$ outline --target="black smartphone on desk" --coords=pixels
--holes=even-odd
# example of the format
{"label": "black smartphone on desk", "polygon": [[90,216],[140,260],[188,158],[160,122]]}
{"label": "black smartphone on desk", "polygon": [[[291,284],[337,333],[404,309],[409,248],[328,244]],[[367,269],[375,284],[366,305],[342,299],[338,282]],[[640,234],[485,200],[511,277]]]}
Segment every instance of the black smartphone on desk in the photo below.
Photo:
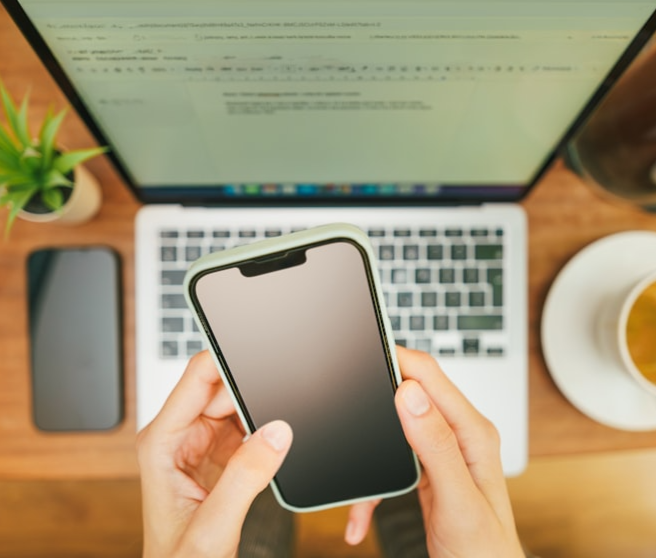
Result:
{"label": "black smartphone on desk", "polygon": [[109,247],[40,248],[29,255],[27,266],[31,378],[32,385],[33,420],[38,428],[45,431],[83,431],[111,429],[121,422],[123,415],[123,400],[120,265],[118,255]]}

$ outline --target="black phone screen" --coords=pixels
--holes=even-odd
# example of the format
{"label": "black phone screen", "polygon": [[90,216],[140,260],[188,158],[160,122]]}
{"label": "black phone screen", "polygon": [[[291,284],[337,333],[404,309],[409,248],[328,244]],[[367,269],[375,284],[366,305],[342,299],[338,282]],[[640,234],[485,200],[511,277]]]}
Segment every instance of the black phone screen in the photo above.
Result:
{"label": "black phone screen", "polygon": [[103,247],[85,248],[54,248],[35,251],[28,258],[28,288],[30,349],[32,380],[33,419],[38,428],[48,431],[104,430],[115,426],[122,420],[122,361],[120,315],[120,283],[118,257],[111,249]]}
{"label": "black phone screen", "polygon": [[258,271],[258,263],[207,272],[199,278],[192,289],[213,337],[214,345],[247,419],[254,429],[273,419],[285,419],[295,432],[292,447],[274,482],[286,502],[298,508],[307,508],[403,490],[416,482],[417,470],[394,406],[395,381],[390,365],[387,345],[379,326],[379,311],[370,287],[371,270],[357,245],[346,239],[304,248],[298,257],[291,256],[292,266],[264,266]]}

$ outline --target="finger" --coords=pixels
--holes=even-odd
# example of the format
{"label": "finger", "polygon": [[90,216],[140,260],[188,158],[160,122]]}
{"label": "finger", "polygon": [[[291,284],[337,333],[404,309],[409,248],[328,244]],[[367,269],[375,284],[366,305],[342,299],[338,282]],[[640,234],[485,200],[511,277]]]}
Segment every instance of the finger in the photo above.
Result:
{"label": "finger", "polygon": [[220,551],[237,544],[246,514],[255,498],[270,482],[278,470],[288,452],[292,442],[292,431],[290,426],[282,421],[273,421],[258,429],[235,453],[229,461],[220,479],[198,510],[193,523],[190,527],[190,535],[208,554],[221,555]]}
{"label": "finger", "polygon": [[222,385],[222,380],[207,350],[193,356],[178,383],[167,399],[162,409],[154,421],[158,428],[162,428],[169,431],[185,428],[202,414],[215,397]]}
{"label": "finger", "polygon": [[423,466],[434,495],[439,496],[439,501],[447,505],[451,502],[465,502],[477,491],[461,451],[454,432],[434,404],[420,383],[414,380],[405,380],[398,388],[395,398],[397,410],[407,441],[416,453]]}
{"label": "finger", "polygon": [[503,474],[500,458],[500,444],[498,433],[494,427],[471,403],[446,375],[432,356],[422,352],[399,348],[397,352],[403,377],[417,381],[423,388],[455,434],[464,458],[474,477],[484,483]]}
{"label": "finger", "polygon": [[[414,380],[405,380],[399,388],[396,400],[398,413],[408,441],[415,451],[423,465],[431,486],[434,500],[444,503],[446,494],[453,498],[452,505],[456,506],[477,495],[483,496],[503,521],[513,523],[513,515],[502,471],[498,449],[496,453],[488,448],[468,447],[471,443],[498,448],[498,436],[493,426],[477,414],[470,417],[473,421],[478,417],[483,421],[479,426],[484,431],[488,428],[488,436],[482,435],[473,440],[462,440],[443,415],[422,384]],[[478,461],[472,462],[473,455],[478,455]]]}
{"label": "finger", "polygon": [[434,402],[440,409],[448,420],[457,423],[462,422],[464,427],[469,424],[471,415],[481,415],[470,402],[447,376],[434,358],[426,353],[397,346],[397,355],[403,378],[413,379],[421,383]]}
{"label": "finger", "polygon": [[364,502],[357,503],[351,506],[349,512],[348,521],[345,533],[345,541],[351,545],[356,545],[362,542],[368,533],[375,508],[377,507],[381,500],[377,499]]}
{"label": "finger", "polygon": [[222,383],[219,387],[213,398],[204,409],[203,414],[204,415],[210,418],[217,419],[221,419],[236,413],[235,406],[226,386]]}

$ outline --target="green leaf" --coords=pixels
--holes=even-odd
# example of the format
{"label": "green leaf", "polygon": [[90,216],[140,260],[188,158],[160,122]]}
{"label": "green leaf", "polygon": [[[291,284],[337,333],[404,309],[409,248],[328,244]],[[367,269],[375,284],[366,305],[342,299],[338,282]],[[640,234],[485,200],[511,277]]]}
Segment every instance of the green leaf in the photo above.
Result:
{"label": "green leaf", "polygon": [[66,114],[66,110],[63,110],[57,114],[55,116],[50,108],[41,129],[39,136],[40,145],[43,155],[43,169],[50,168],[52,161],[55,151],[55,137],[59,129]]}
{"label": "green leaf", "polygon": [[64,202],[64,198],[62,192],[58,188],[55,188],[44,191],[41,195],[41,198],[44,204],[50,209],[54,211],[59,210],[62,206]]}
{"label": "green leaf", "polygon": [[20,156],[20,151],[16,146],[14,142],[3,126],[0,126],[0,150],[4,151],[16,157]]}
{"label": "green leaf", "polygon": [[9,94],[4,87],[0,87],[0,94],[3,106],[8,122],[10,130],[18,141],[24,145],[30,145],[29,133],[27,131],[27,114],[28,94],[24,98],[18,110]]}
{"label": "green leaf", "polygon": [[33,194],[37,192],[39,188],[33,184],[29,183],[19,184],[7,186],[6,189],[7,193],[14,195],[18,193],[30,192]]}
{"label": "green leaf", "polygon": [[28,108],[29,96],[26,94],[23,99],[17,116],[16,127],[18,138],[24,145],[30,145],[32,142],[30,136],[28,124]]}
{"label": "green leaf", "polygon": [[41,153],[30,148],[24,152],[23,156],[20,160],[20,168],[25,172],[32,174],[37,172],[41,170],[42,166],[42,158]]}
{"label": "green leaf", "polygon": [[0,145],[0,169],[11,170],[18,170],[20,167],[19,159],[15,156],[4,151]]}
{"label": "green leaf", "polygon": [[67,174],[72,171],[74,167],[91,158],[101,154],[107,151],[107,149],[103,147],[95,148],[71,151],[55,157],[53,163],[53,167],[63,174]]}
{"label": "green leaf", "polygon": [[10,206],[9,214],[6,222],[5,231],[5,237],[6,239],[11,229],[15,219],[22,209],[28,203],[31,198],[33,194],[31,193],[26,193],[22,196],[18,196],[12,199]]}
{"label": "green leaf", "polygon": [[14,173],[8,172],[1,175],[0,182],[7,184],[7,188],[13,189],[20,186],[28,185],[35,189],[39,189],[38,183],[36,184],[33,176],[29,176],[22,172],[16,172]]}
{"label": "green leaf", "polygon": [[61,186],[72,187],[73,183],[62,173],[56,169],[51,169],[45,174],[42,185],[44,190]]}

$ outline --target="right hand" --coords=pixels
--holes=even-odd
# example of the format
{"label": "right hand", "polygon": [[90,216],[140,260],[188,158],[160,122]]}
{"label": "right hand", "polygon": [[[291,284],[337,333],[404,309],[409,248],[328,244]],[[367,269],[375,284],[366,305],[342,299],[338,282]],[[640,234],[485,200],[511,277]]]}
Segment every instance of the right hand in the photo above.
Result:
{"label": "right hand", "polygon": [[424,470],[418,489],[426,530],[429,555],[433,558],[525,558],[517,534],[500,458],[500,440],[496,428],[479,413],[448,378],[431,355],[398,347],[398,358],[404,380],[396,393],[396,405],[407,440],[418,456]]}

